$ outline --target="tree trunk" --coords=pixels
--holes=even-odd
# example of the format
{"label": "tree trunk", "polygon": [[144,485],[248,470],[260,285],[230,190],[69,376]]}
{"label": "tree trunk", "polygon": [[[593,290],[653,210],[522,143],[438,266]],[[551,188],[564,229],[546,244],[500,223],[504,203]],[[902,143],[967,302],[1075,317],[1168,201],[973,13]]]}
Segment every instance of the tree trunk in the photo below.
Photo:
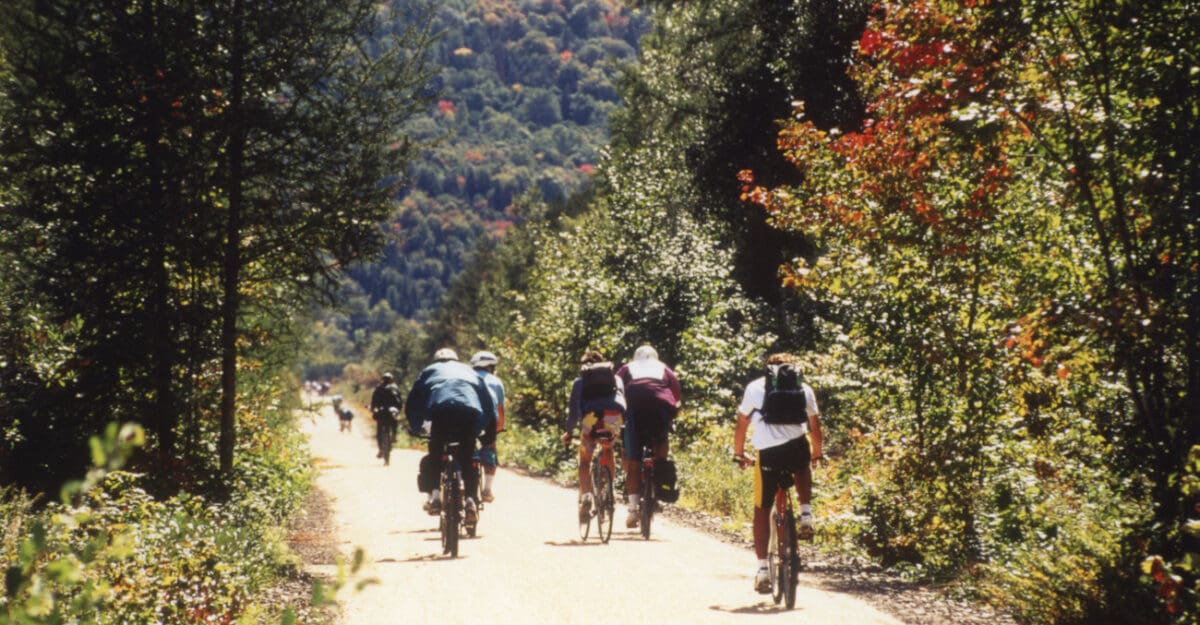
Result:
{"label": "tree trunk", "polygon": [[244,91],[244,50],[241,0],[235,0],[232,13],[233,33],[230,62],[231,96],[229,107],[231,123],[228,149],[227,186],[229,204],[226,227],[222,277],[223,298],[221,339],[222,363],[221,387],[222,392],[219,452],[220,469],[223,475],[230,476],[233,466],[233,456],[236,436],[237,352],[237,323],[240,306],[239,282],[242,259],[240,245],[243,204],[243,171],[246,136],[243,114]]}
{"label": "tree trunk", "polygon": [[[162,140],[165,133],[163,122],[170,110],[164,94],[158,93],[151,104],[147,121],[145,140],[148,170],[150,175],[149,204],[146,216],[149,233],[149,266],[150,288],[147,321],[149,340],[148,353],[152,361],[150,375],[154,398],[147,407],[150,413],[145,415],[144,422],[156,431],[160,461],[166,464],[174,453],[177,418],[172,377],[175,349],[170,328],[171,310],[169,301],[170,277],[167,267],[168,221],[174,213],[168,206],[172,196],[166,192],[167,180],[167,152]],[[147,3],[142,9],[139,39],[151,41],[158,26],[157,3]],[[146,76],[166,65],[160,60],[148,63]],[[151,59],[159,55],[151,49]]]}

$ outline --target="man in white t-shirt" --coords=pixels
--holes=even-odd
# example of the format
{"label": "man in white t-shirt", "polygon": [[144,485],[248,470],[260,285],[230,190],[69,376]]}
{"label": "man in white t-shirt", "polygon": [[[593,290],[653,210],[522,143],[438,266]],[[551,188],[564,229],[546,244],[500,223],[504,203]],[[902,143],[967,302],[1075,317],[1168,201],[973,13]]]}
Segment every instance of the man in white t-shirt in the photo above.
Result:
{"label": "man in white t-shirt", "polygon": [[[801,383],[807,420],[799,423],[769,423],[765,421],[763,411],[767,382],[765,376],[754,380],[747,385],[738,411],[734,442],[735,457],[744,468],[749,462],[744,452],[748,429],[753,431],[750,442],[759,454],[755,460],[753,537],[758,566],[755,578],[755,589],[761,593],[769,593],[771,589],[767,557],[770,532],[770,513],[778,480],[776,471],[764,473],[763,469],[784,469],[790,473],[801,503],[800,536],[812,536],[814,523],[811,507],[812,485],[812,464],[822,459],[822,438],[819,409],[812,389],[807,383]],[[795,364],[795,357],[786,353],[775,353],[767,357],[768,368]]]}

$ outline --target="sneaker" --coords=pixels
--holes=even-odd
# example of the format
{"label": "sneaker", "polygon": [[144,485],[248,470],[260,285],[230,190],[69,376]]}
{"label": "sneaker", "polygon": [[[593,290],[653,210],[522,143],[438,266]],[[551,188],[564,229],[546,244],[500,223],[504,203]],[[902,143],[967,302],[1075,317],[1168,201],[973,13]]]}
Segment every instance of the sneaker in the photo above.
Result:
{"label": "sneaker", "polygon": [[424,510],[430,515],[436,516],[440,514],[440,499],[434,498],[429,498],[424,505]]}
{"label": "sneaker", "polygon": [[473,525],[477,523],[478,519],[477,506],[475,500],[472,498],[467,498],[465,505],[464,522],[468,525]]}
{"label": "sneaker", "polygon": [[490,503],[494,501],[494,496],[490,490],[483,490],[481,497],[483,502]]}
{"label": "sneaker", "polygon": [[761,594],[770,594],[772,591],[772,585],[768,568],[764,567],[757,569],[755,576],[755,590]]}
{"label": "sneaker", "polygon": [[630,507],[628,513],[626,520],[626,527],[630,529],[636,528],[639,526],[640,518],[640,513],[637,507]]}
{"label": "sneaker", "polygon": [[578,516],[580,524],[590,523],[592,507],[592,493],[586,493],[580,496],[578,507]]}
{"label": "sneaker", "polygon": [[799,523],[799,533],[801,538],[808,539],[813,537],[815,533],[814,518],[811,512],[805,512],[800,514]]}

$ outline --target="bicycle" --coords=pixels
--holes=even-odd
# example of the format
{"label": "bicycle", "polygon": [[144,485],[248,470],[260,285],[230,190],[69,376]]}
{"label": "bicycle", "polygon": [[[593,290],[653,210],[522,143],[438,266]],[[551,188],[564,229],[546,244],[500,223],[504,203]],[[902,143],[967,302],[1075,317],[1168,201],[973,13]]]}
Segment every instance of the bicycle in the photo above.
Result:
{"label": "bicycle", "polygon": [[615,463],[613,457],[614,436],[612,431],[604,428],[597,428],[592,431],[592,438],[598,442],[600,449],[595,452],[591,461],[591,485],[592,503],[589,520],[580,522],[580,536],[586,542],[590,532],[591,518],[596,520],[597,535],[603,543],[607,544],[611,537],[615,508],[614,480],[615,474]]}
{"label": "bicycle", "polygon": [[399,411],[396,407],[389,407],[386,412],[382,411],[375,414],[376,424],[376,439],[379,450],[379,457],[383,459],[385,467],[390,465],[390,456],[397,429],[397,422]]}
{"label": "bicycle", "polygon": [[[768,562],[774,603],[778,605],[785,601],[787,609],[794,609],[799,572],[804,566],[798,547],[798,536],[790,486],[793,482],[793,473],[787,469],[761,468],[763,472],[777,476],[772,480],[776,485],[770,528],[771,532],[768,547]],[[735,456],[735,462],[747,464],[753,466],[756,460],[746,455],[740,458]]]}
{"label": "bicycle", "polygon": [[457,558],[460,529],[464,519],[464,491],[462,471],[454,452],[460,443],[452,441],[447,443],[445,449],[441,452],[442,460],[442,470],[440,480],[440,492],[441,504],[439,528],[443,553],[453,558]]}
{"label": "bicycle", "polygon": [[640,471],[641,481],[639,491],[641,498],[639,514],[640,531],[643,538],[649,540],[651,533],[651,524],[657,505],[657,490],[655,486],[654,465],[654,453],[652,445],[644,445]]}

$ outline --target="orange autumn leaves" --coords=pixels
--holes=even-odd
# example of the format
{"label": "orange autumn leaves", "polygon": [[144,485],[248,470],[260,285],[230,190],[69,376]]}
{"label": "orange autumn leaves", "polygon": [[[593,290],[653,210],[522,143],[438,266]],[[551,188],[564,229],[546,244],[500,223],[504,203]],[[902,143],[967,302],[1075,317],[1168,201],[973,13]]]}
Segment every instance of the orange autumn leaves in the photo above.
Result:
{"label": "orange autumn leaves", "polygon": [[[1003,196],[1012,175],[1003,123],[1006,111],[991,104],[1001,94],[989,84],[996,55],[994,44],[980,34],[969,10],[952,16],[940,12],[928,1],[881,5],[859,41],[859,60],[850,70],[870,98],[861,129],[849,132],[821,129],[803,117],[803,103],[796,103],[796,117],[779,132],[778,148],[806,177],[796,189],[756,187],[752,171],[740,172],[743,199],[766,207],[776,226],[856,241],[893,235],[909,239],[918,230],[933,228],[960,240],[945,243],[937,253],[960,254],[970,246],[969,237],[993,214],[995,199]],[[962,132],[959,127],[979,124],[975,117],[986,114],[999,121],[986,133]]]}

